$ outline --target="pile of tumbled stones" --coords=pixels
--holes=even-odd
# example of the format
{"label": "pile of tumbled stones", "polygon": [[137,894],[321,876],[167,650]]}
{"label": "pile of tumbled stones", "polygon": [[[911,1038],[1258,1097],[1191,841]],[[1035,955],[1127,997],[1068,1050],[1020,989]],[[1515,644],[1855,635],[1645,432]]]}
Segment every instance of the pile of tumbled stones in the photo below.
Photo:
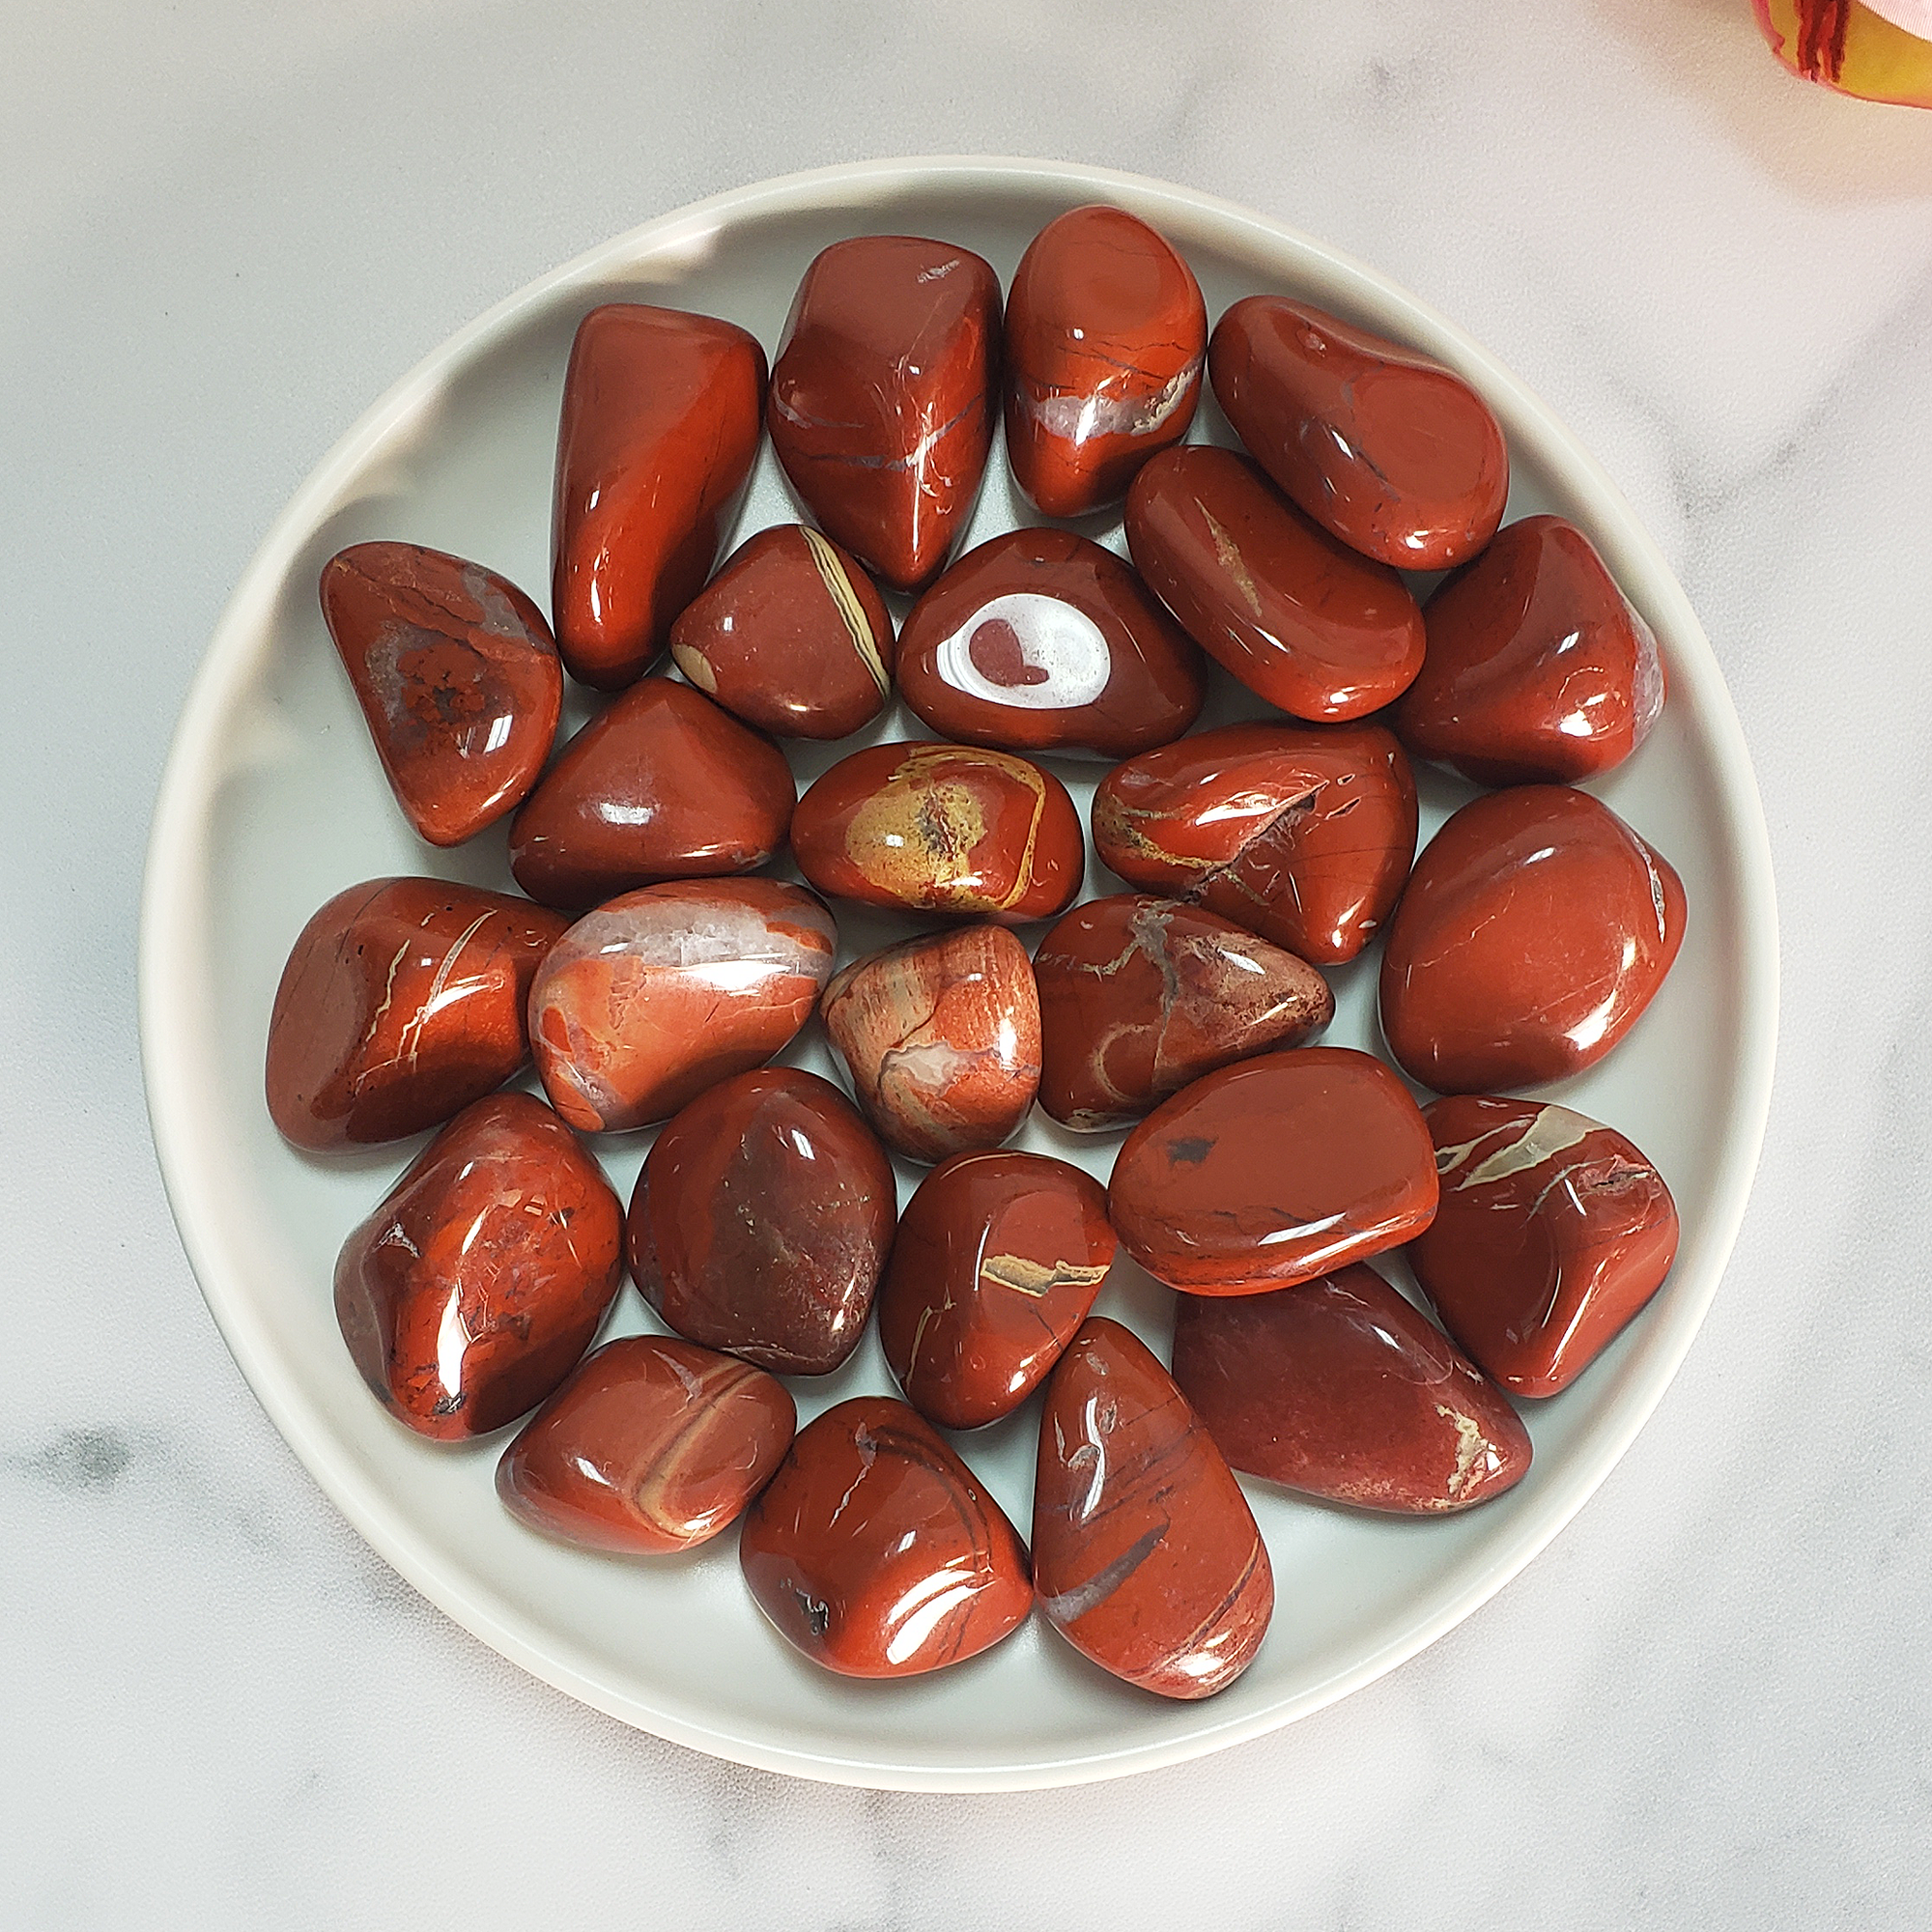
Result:
{"label": "pile of tumbled stones", "polygon": [[[930,1671],[986,1650],[1037,1608],[1094,1664],[1166,1697],[1212,1694],[1255,1657],[1274,1603],[1269,1558],[1234,1470],[1365,1511],[1459,1512],[1509,1490],[1531,1460],[1516,1399],[1561,1391],[1653,1293],[1673,1261],[1678,1220],[1664,1181],[1627,1138],[1564,1107],[1513,1096],[1609,1054],[1645,1010],[1681,945],[1685,896],[1671,866],[1578,783],[1632,754],[1664,702],[1656,642],[1580,529],[1544,514],[1503,526],[1509,454],[1491,409],[1452,371],[1294,298],[1250,296],[1212,329],[1188,265],[1141,219],[1098,205],[1065,213],[1035,238],[1007,291],[978,255],[932,240],[867,236],[828,246],[805,272],[776,355],[728,320],[625,302],[583,315],[568,360],[556,458],[551,614],[485,565],[396,541],[356,544],[323,569],[321,607],[400,805],[425,841],[450,846],[506,815],[515,896],[422,876],[366,881],[330,899],[295,941],[267,1040],[268,1106],[286,1139],[318,1153],[441,1129],[340,1252],[334,1303],[355,1367],[400,1424],[440,1442],[480,1438],[528,1416],[497,1470],[507,1509],[546,1535],[627,1555],[688,1548],[737,1522],[744,1578],[776,1631],[830,1670],[874,1678]],[[1044,1384],[1030,1550],[949,1437],[1004,1417]],[[1044,516],[1097,527],[1123,503],[1127,561],[1064,526],[1016,528],[949,561],[985,475],[1000,403],[1012,485]],[[1311,1044],[1335,1010],[1323,974],[1379,939],[1381,1037],[1431,1104],[1371,1053]],[[842,1401],[800,1431],[785,1377],[825,1376],[848,1359],[873,1308],[899,1398]],[[1090,1315],[1120,1251],[1177,1293],[1171,1368],[1122,1323]],[[808,523],[761,529],[713,570],[766,430]],[[836,740],[873,728],[895,690],[931,737],[865,744],[798,794],[780,738]],[[1004,1149],[1036,1104],[1070,1130],[1125,1133],[1106,1186],[1067,1161]],[[1098,858],[1129,890],[1083,901],[1084,828],[1039,754],[1105,758],[1091,823]],[[839,901],[914,915],[907,939],[835,971]],[[1484,786],[1420,854],[1413,755]],[[1206,654],[1280,716],[1197,732]],[[661,1122],[626,1213],[589,1148]],[[627,1272],[668,1330],[591,1346]],[[852,1091],[774,1060],[818,1012]],[[614,696],[554,756],[564,673]],[[1243,451],[1185,442],[1205,375]],[[1364,1264],[1402,1245],[1441,1327]],[[900,1218],[890,1152],[930,1166]],[[545,1098],[505,1088],[532,1056]],[[1401,572],[1449,572],[1421,604]]]}

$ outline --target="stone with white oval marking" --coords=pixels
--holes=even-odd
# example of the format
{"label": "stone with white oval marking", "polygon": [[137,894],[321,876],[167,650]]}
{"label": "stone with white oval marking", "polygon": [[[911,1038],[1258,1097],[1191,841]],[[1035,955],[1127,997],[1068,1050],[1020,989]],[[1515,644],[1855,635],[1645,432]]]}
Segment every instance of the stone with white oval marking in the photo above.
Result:
{"label": "stone with white oval marking", "polygon": [[1205,690],[1201,654],[1119,557],[1084,538],[1056,528],[1025,528],[998,536],[965,555],[926,592],[905,622],[899,641],[898,677],[907,703],[927,725],[954,740],[1000,749],[1089,753],[1117,759],[1179,737],[1197,717]]}

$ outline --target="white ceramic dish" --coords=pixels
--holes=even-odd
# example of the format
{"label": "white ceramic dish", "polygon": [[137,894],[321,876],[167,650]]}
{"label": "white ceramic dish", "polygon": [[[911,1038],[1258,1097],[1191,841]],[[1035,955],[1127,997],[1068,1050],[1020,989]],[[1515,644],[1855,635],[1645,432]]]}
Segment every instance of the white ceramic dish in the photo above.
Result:
{"label": "white ceramic dish", "polygon": [[[1264,1732],[1330,1702],[1406,1660],[1477,1607],[1541,1549],[1603,1480],[1659,1400],[1697,1329],[1732,1245],[1760,1146],[1774,1055],[1776,952],[1767,837],[1746,750],[1714,656],[1662,557],[1599,466],[1518,381],[1451,325],[1370,270],[1262,215],[1175,186],[1063,163],[937,158],[850,165],[747,187],[649,223],[539,280],[459,333],[391,389],[319,466],[270,529],[223,616],[182,717],[156,811],[142,917],[141,1018],[151,1116],[166,1182],[190,1259],[225,1339],[275,1424],[361,1535],[423,1593],[502,1655],[582,1700],[659,1735],[748,1764],[853,1784],[933,1789],[1012,1788],[1099,1778],[1181,1760]],[[490,1478],[504,1437],[456,1451],[424,1443],[389,1420],[359,1382],[336,1333],[328,1288],[335,1250],[422,1142],[326,1165],[296,1155],[273,1133],[260,1093],[265,1026],[283,957],[309,912],[345,884],[387,872],[436,872],[508,887],[501,829],[444,855],[417,843],[395,809],[315,607],[317,570],[342,545],[378,536],[412,539],[489,562],[544,599],[554,425],[565,354],[582,312],[613,297],[689,307],[736,319],[772,349],[802,269],[831,240],[867,232],[927,233],[978,249],[1008,278],[1030,237],[1060,211],[1094,199],[1117,202],[1155,223],[1189,258],[1214,315],[1247,292],[1298,292],[1457,366],[1489,399],[1508,432],[1516,473],[1510,515],[1552,507],[1583,525],[1659,635],[1672,683],[1662,723],[1635,759],[1593,787],[1675,862],[1690,893],[1690,933],[1672,977],[1627,1043],[1556,1095],[1632,1135],[1667,1175],[1684,1217],[1681,1259],[1652,1306],[1571,1391],[1529,1411],[1536,1463],[1519,1490],[1469,1516],[1429,1522],[1362,1518],[1248,1484],[1276,1569],[1279,1606],[1257,1662],[1229,1691],[1203,1704],[1176,1705],[1137,1693],[1088,1665],[1037,1619],[986,1657],[921,1681],[882,1685],[838,1680],[800,1660],[765,1626],[740,1582],[733,1533],[688,1556],[647,1566],[575,1552],[530,1535],[500,1510]],[[1036,1403],[961,1445],[1023,1531],[1029,1516]],[[846,1395],[892,1387],[873,1333],[850,1364],[816,1385],[794,1379],[803,1419]],[[1338,973],[1335,1042],[1374,1045],[1373,956]],[[1111,1283],[1101,1305],[1167,1350],[1167,1293],[1143,1277]],[[1070,1137],[1037,1114],[1020,1143],[1082,1159],[1104,1178],[1119,1137]],[[1029,519],[996,453],[970,542]],[[767,447],[737,535],[795,515]],[[1424,773],[1424,838],[1469,789]],[[891,923],[839,910],[844,957],[881,942]],[[599,1148],[626,1197],[647,1135]],[[1219,679],[1207,723],[1263,708]],[[656,1325],[627,1287],[609,1333]],[[816,1026],[786,1058],[831,1071]],[[802,748],[802,781],[853,746]],[[1082,807],[1100,767],[1060,763]],[[896,707],[867,738],[923,733]],[[1194,434],[1231,440],[1210,407]]]}

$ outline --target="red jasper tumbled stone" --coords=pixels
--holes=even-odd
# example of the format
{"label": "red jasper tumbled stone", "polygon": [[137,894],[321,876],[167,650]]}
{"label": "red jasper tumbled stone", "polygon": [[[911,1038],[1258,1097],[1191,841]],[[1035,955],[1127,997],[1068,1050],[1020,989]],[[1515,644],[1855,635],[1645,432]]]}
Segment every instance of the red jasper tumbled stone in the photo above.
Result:
{"label": "red jasper tumbled stone", "polygon": [[1410,1240],[1432,1220],[1437,1190],[1433,1148],[1419,1109],[1394,1072],[1370,1054],[1347,1048],[1307,1047],[1238,1063],[1199,1079],[1166,1101],[1133,1130],[1117,1155],[1109,1189],[1109,1212],[1127,1251],[1151,1274],[1178,1289],[1200,1294],[1249,1294],[1305,1280]]}
{"label": "red jasper tumbled stone", "polygon": [[926,725],[959,741],[1015,751],[1088,752],[1115,759],[1179,737],[1198,716],[1206,689],[1198,651],[1120,558],[1084,537],[1065,530],[1033,527],[998,535],[968,553],[928,590],[907,618],[900,636],[897,673],[906,703]]}
{"label": "red jasper tumbled stone", "polygon": [[985,749],[915,741],[880,745],[849,755],[820,776],[800,799],[792,825],[793,857],[809,882],[829,895],[894,909],[961,915],[1013,924],[1055,915],[1076,897],[1084,872],[1085,851],[1078,815],[1060,780],[1024,758]]}
{"label": "red jasper tumbled stone", "polygon": [[270,1021],[265,1075],[268,1108],[279,1131],[297,1146],[320,1152],[398,1139],[439,1124],[510,1079],[528,1056],[525,1003],[538,968],[568,923],[558,915],[521,899],[440,879],[395,878],[367,881],[331,897],[304,925],[285,964]]}
{"label": "red jasper tumbled stone", "polygon": [[1422,571],[1450,568],[1480,552],[1498,528],[1508,494],[1509,463],[1503,433],[1486,403],[1463,379],[1427,356],[1289,297],[1253,296],[1233,303],[1215,327],[1208,363],[1214,395],[1245,446],[1301,510],[1354,549],[1389,566]]}
{"label": "red jasper tumbled stone", "polygon": [[931,1420],[951,1429],[977,1429],[1009,1413],[1042,1380],[1092,1307],[1113,1262],[1119,1240],[1107,1218],[1105,1190],[1091,1175],[1062,1160],[1025,1152],[981,1151],[957,1155],[933,1170],[922,1182],[901,1217],[878,1300],[880,1334],[889,1365],[908,1400]]}
{"label": "red jasper tumbled stone", "polygon": [[564,1541],[606,1551],[645,1555],[675,1552],[705,1542],[732,1523],[777,1467],[792,1439],[797,1416],[792,1398],[775,1378],[742,1361],[675,1339],[638,1334],[609,1343],[584,1359],[518,1435],[497,1464],[497,1487],[503,1504],[526,1525]]}
{"label": "red jasper tumbled stone", "polygon": [[859,1343],[893,1236],[896,1197],[892,1166],[876,1138],[842,1093],[817,1075],[783,1066],[746,1073],[712,1087],[681,1110],[658,1136],[639,1173],[627,1222],[628,1266],[644,1298],[678,1334],[781,1373],[820,1376],[840,1366]]}
{"label": "red jasper tumbled stone", "polygon": [[901,1401],[866,1396],[838,1404],[802,1430],[778,1473],[747,1513],[740,1540],[741,1566],[754,1599],[779,1633],[810,1660],[843,1675],[873,1678],[910,1676],[958,1662],[998,1643],[1023,1621],[1033,1601],[1026,1549],[996,1501],[923,1418]]}
{"label": "red jasper tumbled stone", "polygon": [[760,531],[732,554],[710,583],[678,617],[669,636],[672,660],[692,683],[744,722],[781,736],[835,740],[857,730],[877,715],[891,695],[895,646],[893,624],[882,599],[857,559],[807,526],[787,525]]}
{"label": "red jasper tumbled stone", "polygon": [[859,1104],[888,1146],[910,1158],[932,1163],[964,1151],[1000,1146],[1015,1131],[1031,1109],[1040,1075],[1040,1011],[1030,960],[1019,941],[1002,925],[982,924],[902,942],[851,963],[831,980],[820,1004],[829,1038],[850,1073]]}
{"label": "red jasper tumbled stone", "polygon": [[998,375],[1001,301],[998,276],[980,256],[943,242],[901,236],[874,236],[838,242],[814,258],[798,288],[774,364],[767,415],[773,446],[793,487],[827,533],[897,590],[916,591],[935,577],[971,515],[990,449]]}
{"label": "red jasper tumbled stone", "polygon": [[395,1416],[420,1435],[445,1441],[483,1435],[517,1418],[552,1393],[583,1354],[620,1285],[621,1208],[602,1171],[550,1108],[523,1094],[505,1094],[473,1102],[440,1133],[340,1251],[334,1277],[335,1314],[352,1357],[370,1388]]}
{"label": "red jasper tumbled stone", "polygon": [[1531,1464],[1530,1436],[1508,1401],[1419,1311],[1367,1265],[1358,1264],[1268,1293],[1237,1297],[1178,1297],[1172,1371],[1179,1387],[1233,1467],[1332,1501],[1401,1514],[1442,1514],[1469,1508],[1514,1488]]}
{"label": "red jasper tumbled stone", "polygon": [[1450,1331],[1485,1369],[1514,1394],[1541,1398],[1564,1389],[1647,1302],[1665,1279],[1678,1248],[1679,1223],[1671,1194],[1656,1167],[1623,1135],[1569,1109],[1516,1099],[1463,1094],[1435,1101],[1426,1110],[1442,1189],[1437,1220],[1407,1251],[1417,1279]]}
{"label": "red jasper tumbled stone", "polygon": [[1418,819],[1414,781],[1406,755],[1391,732],[1369,723],[1325,726],[1255,723],[1220,726],[1141,754],[1116,767],[1095,790],[1092,813],[1095,847],[1102,862],[1131,885],[1196,903],[1305,958],[1324,965],[1352,959],[1372,941],[1401,894],[1414,855]]}
{"label": "red jasper tumbled stone", "polygon": [[1120,501],[1141,463],[1185,436],[1198,403],[1208,326],[1201,291],[1185,262],[1154,229],[1122,210],[1097,205],[1073,210],[1048,224],[1031,242],[1012,279],[1006,313],[1006,449],[1014,480],[1030,500],[1048,517],[1077,517]]}
{"label": "red jasper tumbled stone", "polygon": [[1390,722],[1411,754],[1443,763],[1482,785],[1578,781],[1619,764],[1642,743],[1663,708],[1665,679],[1652,630],[1623,596],[1587,536],[1564,519],[1544,514],[1503,527],[1485,551],[1438,587],[1427,606],[1428,652],[1420,675],[1396,706]]}
{"label": "red jasper tumbled stone", "polygon": [[530,987],[530,1047],[551,1102],[569,1123],[584,1131],[619,1131],[668,1119],[707,1087],[762,1064],[783,1048],[810,1017],[832,969],[837,934],[831,915],[813,895],[782,881],[749,879],[670,882],[620,896],[578,921],[558,941]]}
{"label": "red jasper tumbled stone", "polygon": [[500,575],[456,556],[404,542],[368,542],[345,549],[325,565],[318,589],[325,621],[350,677],[391,789],[418,835],[439,847],[461,843],[517,806],[536,781],[554,738],[561,701],[562,668],[548,623],[534,602]]}
{"label": "red jasper tumbled stone", "polygon": [[1248,1504],[1222,1456],[1158,1361],[1131,1332],[1110,1320],[1089,1318],[1049,1378],[1041,1422],[1033,1515],[1034,1574],[1040,1608],[1061,1634],[1098,1665],[1147,1690],[1179,1699],[1200,1699],[1224,1689],[1253,1661],[1272,1614],[1274,1592],[1269,1558]]}
{"label": "red jasper tumbled stone", "polygon": [[716,559],[731,509],[751,472],[760,439],[766,362],[758,341],[735,324],[701,315],[636,303],[610,303],[589,311],[577,329],[565,376],[557,446],[553,521],[553,614],[557,643],[572,676],[604,690],[619,689],[639,677],[661,651],[674,618],[701,588]]}
{"label": "red jasper tumbled stone", "polygon": [[1033,961],[1040,1007],[1042,1062],[1039,1100],[1046,1112],[1065,1125],[1085,1132],[1127,1124],[1198,1076],[1259,1052],[1295,1046],[1326,1026],[1334,1013],[1333,995],[1321,975],[1303,960],[1220,917],[1176,900],[1119,895],[1084,903],[1062,917],[1041,941]]}
{"label": "red jasper tumbled stone", "polygon": [[526,894],[547,904],[579,909],[665,879],[748,872],[768,862],[784,843],[796,799],[795,781],[782,753],[695,690],[663,676],[640,681],[616,698],[572,739],[513,821],[508,838],[512,874]]}
{"label": "red jasper tumbled stone", "polygon": [[1596,1063],[1622,1039],[1649,1005],[1678,953],[1687,921],[1684,890],[1675,870],[1624,821],[1591,795],[1563,786],[1523,786],[1480,796],[1451,816],[1419,858],[1389,930],[1379,981],[1381,1026],[1392,1054],[1413,1079],[1441,1093],[1474,1093],[1559,1079]]}
{"label": "red jasper tumbled stone", "polygon": [[1316,722],[1345,722],[1378,710],[1407,688],[1423,664],[1425,623],[1413,597],[1395,572],[1359,554],[1284,501],[1254,464],[1225,448],[1192,446],[1168,450],[1141,469],[1128,495],[1124,527],[1136,570],[1194,640],[1251,691],[1293,717]]}

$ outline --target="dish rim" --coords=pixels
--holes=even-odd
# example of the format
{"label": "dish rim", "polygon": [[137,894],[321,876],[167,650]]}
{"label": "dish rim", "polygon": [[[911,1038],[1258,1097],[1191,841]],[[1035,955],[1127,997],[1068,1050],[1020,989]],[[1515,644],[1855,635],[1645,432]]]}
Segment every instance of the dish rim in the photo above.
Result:
{"label": "dish rim", "polygon": [[[555,1689],[633,1726],[730,1762],[864,1788],[965,1792],[1028,1789],[1094,1781],[1186,1761],[1279,1728],[1330,1704],[1400,1665],[1474,1612],[1546,1548],[1617,1464],[1670,1385],[1703,1321],[1734,1246],[1760,1153],[1770,1104],[1777,1028],[1778,948],[1769,833],[1741,725],[1714,652],[1669,564],[1605,470],[1539,397],[1454,323],[1373,268],[1288,224],[1239,204],[1160,180],[1074,162],[1009,156],[933,156],[843,162],[729,188],[639,224],[538,276],[448,336],[373,403],[311,469],[263,536],[218,620],[184,702],[156,795],[141,894],[138,980],[141,1054],[151,1129],[168,1200],[197,1282],[231,1353],[278,1432],[355,1531],[419,1592],[491,1648]],[[1213,1703],[1185,1707],[1202,1720],[1162,1740],[1044,1761],[936,1766],[839,1754],[706,1727],[651,1707],[554,1633],[542,1640],[473,1587],[463,1572],[427,1554],[377,1487],[358,1474],[276,1357],[271,1326],[224,1244],[218,1210],[193,1153],[202,1108],[188,1029],[175,1022],[190,990],[183,963],[209,919],[198,867],[216,798],[215,735],[252,664],[290,563],[344,483],[435,396],[447,375],[484,355],[574,287],[700,243],[719,228],[752,216],[860,210],[948,178],[1109,200],[1155,222],[1176,209],[1306,257],[1363,288],[1475,384],[1507,423],[1530,424],[1572,489],[1589,498],[1593,532],[1617,576],[1670,635],[1673,674],[1694,687],[1728,826],[1744,934],[1736,986],[1746,1056],[1737,1070],[1731,1130],[1717,1161],[1696,1278],[1657,1310],[1643,1371],[1588,1456],[1568,1466],[1516,1542],[1474,1565],[1469,1578],[1367,1656],[1271,1705],[1216,1719]]]}

